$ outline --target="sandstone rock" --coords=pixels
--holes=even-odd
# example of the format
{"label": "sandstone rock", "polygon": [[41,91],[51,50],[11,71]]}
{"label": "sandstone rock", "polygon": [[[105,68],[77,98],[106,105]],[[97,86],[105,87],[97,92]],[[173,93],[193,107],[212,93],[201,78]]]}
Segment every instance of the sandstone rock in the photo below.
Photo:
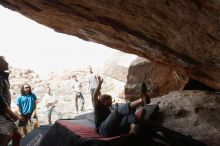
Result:
{"label": "sandstone rock", "polygon": [[164,124],[162,125],[166,127],[182,133],[186,135],[190,135],[195,138],[204,142],[210,146],[216,146],[220,145],[220,128],[219,124],[220,120],[220,93],[212,92],[208,92],[196,90],[194,91],[186,90],[188,91],[175,91],[161,97],[152,99],[152,104],[155,103],[159,104],[160,110],[158,119]]}
{"label": "sandstone rock", "polygon": [[219,76],[220,72],[220,53],[219,49],[220,45],[220,29],[219,25],[220,9],[220,1],[214,0],[209,0],[203,1],[195,0],[191,1],[187,0],[181,0],[169,1],[165,0],[161,1],[142,0],[128,1],[123,0],[117,1],[109,1],[93,0],[91,3],[86,0],[75,1],[65,0],[38,1],[12,0],[1,0],[0,4],[8,8],[18,12],[39,23],[52,28],[56,31],[76,36],[82,39],[95,42],[100,43],[119,50],[137,55],[170,67],[190,78],[197,80],[217,90],[220,90],[220,80]]}
{"label": "sandstone rock", "polygon": [[[140,92],[140,83],[145,82],[148,87],[148,89],[152,91],[154,97],[164,95],[170,92],[170,91],[181,90],[183,89],[188,81],[188,78],[167,67],[162,65],[155,62],[151,62],[145,59],[139,57],[131,63],[131,65],[129,69],[129,73],[127,77],[128,79],[125,89],[125,94],[129,96],[130,95],[134,94],[138,95]],[[136,86],[134,87],[130,87],[131,85]],[[131,91],[129,90],[132,89]]]}
{"label": "sandstone rock", "polygon": [[132,61],[136,59],[137,57],[136,55],[132,55],[120,52],[116,53],[111,57],[105,61],[103,72],[104,74],[113,78],[122,82],[126,83],[127,81],[127,76],[129,71],[129,67],[130,67]]}
{"label": "sandstone rock", "polygon": [[170,91],[181,90],[185,87],[186,83],[188,83],[188,78],[184,76],[179,74],[173,70],[157,63],[153,62],[137,56],[119,52],[119,53],[115,54],[113,57],[106,61],[105,66],[104,74],[123,82],[126,83],[125,88],[125,95],[129,98],[133,98],[139,96],[140,92],[140,86],[142,82],[143,82],[147,83],[148,87],[152,89],[153,91],[154,97],[164,95],[170,92]]}

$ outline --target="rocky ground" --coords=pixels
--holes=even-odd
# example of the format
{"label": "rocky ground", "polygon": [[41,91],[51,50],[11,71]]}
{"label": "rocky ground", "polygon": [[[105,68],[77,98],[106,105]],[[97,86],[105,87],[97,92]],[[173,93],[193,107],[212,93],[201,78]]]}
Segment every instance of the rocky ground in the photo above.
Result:
{"label": "rocky ground", "polygon": [[[37,113],[39,120],[39,125],[43,125],[48,123],[47,122],[46,109],[42,101],[42,97],[44,96],[45,92],[45,88],[46,84],[50,84],[52,94],[54,94],[57,99],[58,103],[56,105],[56,109],[61,112],[63,119],[73,118],[78,115],[84,113],[91,112],[93,109],[91,101],[91,97],[88,88],[88,75],[86,71],[82,69],[78,69],[65,71],[61,73],[49,73],[47,77],[42,77],[38,75],[34,72],[30,70],[27,70],[11,68],[10,79],[12,99],[12,109],[16,111],[16,105],[15,103],[16,99],[20,94],[20,88],[23,83],[29,83],[31,86],[33,91],[36,95],[38,99]],[[120,98],[123,97],[123,93],[124,83],[103,75],[102,73],[97,70],[96,72],[101,75],[104,79],[103,87],[101,91],[103,93],[107,93],[112,95],[115,102],[124,102],[124,100]],[[72,77],[73,75],[77,75],[78,79],[82,82],[83,87],[83,91],[82,93],[85,99],[84,110],[77,113],[75,107],[75,100],[73,91],[71,87],[71,84],[73,80]],[[57,114],[52,114],[52,123],[54,123],[58,118]],[[79,99],[79,107],[81,107],[81,102]]]}

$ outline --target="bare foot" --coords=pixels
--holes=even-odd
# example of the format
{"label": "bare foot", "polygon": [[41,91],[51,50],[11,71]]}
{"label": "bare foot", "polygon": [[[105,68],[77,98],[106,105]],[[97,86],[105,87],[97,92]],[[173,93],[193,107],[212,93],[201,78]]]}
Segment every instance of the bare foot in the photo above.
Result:
{"label": "bare foot", "polygon": [[138,126],[136,124],[132,123],[131,122],[129,134],[132,135],[136,135],[137,133],[137,128]]}

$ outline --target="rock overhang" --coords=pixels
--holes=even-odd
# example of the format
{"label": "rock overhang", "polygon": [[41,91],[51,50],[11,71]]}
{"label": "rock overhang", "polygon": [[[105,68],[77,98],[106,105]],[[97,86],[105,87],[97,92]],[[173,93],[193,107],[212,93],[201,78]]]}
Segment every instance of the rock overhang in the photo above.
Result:
{"label": "rock overhang", "polygon": [[0,4],[12,10],[16,11],[37,22],[52,28],[58,32],[76,36],[85,40],[103,44],[121,51],[134,54],[157,62],[173,69],[182,74],[199,81],[217,90],[220,90],[220,80],[219,76],[220,72],[220,53],[219,49],[220,45],[220,30],[219,26],[220,10],[220,2],[215,0],[210,0],[202,1],[198,0],[194,1],[181,0],[173,1],[153,1],[149,0],[141,1],[124,1],[94,0],[89,2],[85,0],[78,1],[66,0],[28,0],[1,0]]}

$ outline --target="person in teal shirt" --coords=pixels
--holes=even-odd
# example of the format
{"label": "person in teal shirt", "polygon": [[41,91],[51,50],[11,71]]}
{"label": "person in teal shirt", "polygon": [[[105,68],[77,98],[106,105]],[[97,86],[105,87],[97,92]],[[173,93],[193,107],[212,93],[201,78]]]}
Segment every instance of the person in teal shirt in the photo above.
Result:
{"label": "person in teal shirt", "polygon": [[21,95],[16,99],[17,108],[18,108],[17,110],[19,114],[19,115],[22,120],[19,120],[18,126],[21,127],[23,127],[23,131],[26,136],[28,132],[27,126],[28,124],[28,121],[30,121],[31,117],[37,118],[36,115],[37,99],[35,94],[33,92],[32,94],[31,86],[28,84],[23,84],[20,91]]}

